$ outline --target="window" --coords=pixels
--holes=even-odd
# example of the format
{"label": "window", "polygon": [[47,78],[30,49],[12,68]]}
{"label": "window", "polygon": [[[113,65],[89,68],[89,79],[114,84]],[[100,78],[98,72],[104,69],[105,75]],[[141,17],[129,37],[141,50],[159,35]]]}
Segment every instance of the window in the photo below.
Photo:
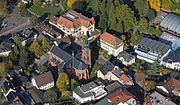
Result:
{"label": "window", "polygon": [[86,60],[85,56],[84,55],[84,60]]}
{"label": "window", "polygon": [[79,76],[81,76],[81,73],[79,73]]}
{"label": "window", "polygon": [[84,73],[83,72],[82,77],[84,77]]}
{"label": "window", "polygon": [[88,55],[87,60],[89,60],[89,56]]}
{"label": "window", "polygon": [[116,101],[119,101],[119,98],[117,98]]}

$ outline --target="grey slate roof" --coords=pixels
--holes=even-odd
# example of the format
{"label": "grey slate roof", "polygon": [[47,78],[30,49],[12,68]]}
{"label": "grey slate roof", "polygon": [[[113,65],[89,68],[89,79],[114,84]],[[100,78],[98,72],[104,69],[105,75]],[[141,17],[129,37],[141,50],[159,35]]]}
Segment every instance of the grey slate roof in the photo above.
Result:
{"label": "grey slate roof", "polygon": [[84,70],[88,68],[88,65],[86,64],[82,61],[74,57],[66,52],[60,48],[56,46],[53,46],[50,51],[50,53],[51,53],[55,55],[64,61],[63,63],[59,64],[58,64],[60,68],[68,69],[73,68],[77,69],[78,70]]}
{"label": "grey slate roof", "polygon": [[128,62],[132,60],[134,58],[135,58],[133,55],[124,51],[120,53],[119,52],[118,58],[123,57],[126,62]]}
{"label": "grey slate roof", "polygon": [[102,75],[106,75],[108,72],[113,70],[115,66],[116,65],[114,65],[110,62],[105,62],[107,63],[103,65],[100,69],[100,71],[104,74]]}
{"label": "grey slate roof", "polygon": [[13,47],[14,44],[12,42],[8,41],[3,41],[2,43],[1,41],[0,48],[0,54],[2,52],[11,51]]}
{"label": "grey slate roof", "polygon": [[180,62],[180,50],[176,50],[175,52],[171,53],[162,60],[165,62],[169,62],[167,61],[174,62]]}
{"label": "grey slate roof", "polygon": [[167,98],[163,96],[159,93],[155,91],[156,92],[153,92],[150,96],[150,98],[152,105],[177,105],[171,101],[166,99]]}
{"label": "grey slate roof", "polygon": [[176,32],[180,34],[180,17],[172,14],[168,14],[162,21],[160,24],[160,26],[168,29],[174,32]]}
{"label": "grey slate roof", "polygon": [[173,35],[166,32],[163,32],[161,36],[160,37],[159,41],[160,41],[166,44],[173,43],[177,45],[179,48],[180,46],[180,38],[177,37]]}
{"label": "grey slate roof", "polygon": [[[86,84],[81,86],[82,87],[78,86],[75,90],[74,88],[74,92],[80,96],[82,98],[86,97],[93,96],[93,93],[91,92],[87,92],[88,91],[98,86],[99,85],[95,84],[92,80],[92,82]],[[87,93],[85,93],[86,91]]]}
{"label": "grey slate roof", "polygon": [[93,105],[116,105],[114,103],[108,102],[107,98],[104,98],[95,104]]}
{"label": "grey slate roof", "polygon": [[147,53],[149,48],[150,51],[155,51],[157,54],[157,52],[161,54],[163,54],[167,53],[167,52],[171,47],[170,46],[158,41],[154,40],[153,40],[149,38],[142,37],[138,42],[139,43],[135,44],[142,47],[138,49],[145,50]]}
{"label": "grey slate roof", "polygon": [[121,85],[117,82],[115,82],[111,84],[105,87],[105,88],[109,94],[121,88]]}

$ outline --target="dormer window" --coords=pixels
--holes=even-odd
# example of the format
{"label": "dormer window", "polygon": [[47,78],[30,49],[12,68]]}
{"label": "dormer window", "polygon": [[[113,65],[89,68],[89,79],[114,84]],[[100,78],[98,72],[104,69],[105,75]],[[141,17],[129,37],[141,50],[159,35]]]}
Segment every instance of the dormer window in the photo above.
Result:
{"label": "dormer window", "polygon": [[119,98],[116,98],[117,103],[119,100]]}

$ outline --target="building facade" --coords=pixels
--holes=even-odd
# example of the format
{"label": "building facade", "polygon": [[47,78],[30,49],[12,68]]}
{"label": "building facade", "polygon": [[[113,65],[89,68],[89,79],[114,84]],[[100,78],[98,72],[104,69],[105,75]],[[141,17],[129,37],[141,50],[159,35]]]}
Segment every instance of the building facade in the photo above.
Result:
{"label": "building facade", "polygon": [[127,66],[131,65],[131,64],[135,63],[135,56],[133,56],[133,55],[128,53],[124,51],[120,53],[117,57],[117,59],[121,61],[122,63],[123,64]]}
{"label": "building facade", "polygon": [[156,61],[160,62],[164,59],[163,58],[167,56],[171,50],[170,48],[171,48],[170,46],[155,40],[153,40],[149,38],[142,37],[134,47],[134,49],[137,54],[137,58],[143,60],[144,60],[150,63],[154,63]]}
{"label": "building facade", "polygon": [[104,32],[100,37],[99,43],[101,48],[107,51],[109,55],[119,56],[118,55],[119,53],[123,51],[123,49],[124,45],[122,40],[106,32]]}
{"label": "building facade", "polygon": [[91,82],[84,85],[80,86],[78,86],[75,90],[74,88],[73,95],[73,96],[76,100],[80,104],[88,102],[97,100],[102,98],[107,95],[107,93],[104,89],[104,86],[103,85],[99,85],[94,82]]}
{"label": "building facade", "polygon": [[93,17],[92,18],[88,18],[84,16],[80,13],[78,13],[72,10],[69,10],[68,12],[61,16],[59,18],[57,21],[57,25],[59,29],[61,29],[64,33],[68,34],[72,34],[71,35],[76,37],[82,34],[83,35],[87,35],[87,33],[92,34],[90,33],[94,32],[95,28],[95,21]]}
{"label": "building facade", "polygon": [[54,79],[52,74],[50,70],[49,72],[47,72],[43,74],[37,76],[33,78],[32,78],[31,82],[33,86],[34,86],[38,89],[42,90],[46,90],[50,88],[54,87]]}
{"label": "building facade", "polygon": [[49,52],[49,61],[52,67],[53,66],[58,66],[58,67],[63,69],[66,72],[76,78],[80,80],[83,79],[87,80],[89,77],[89,70],[91,67],[91,51],[88,47],[88,42],[86,37],[86,40],[84,46],[82,50],[82,54],[79,54],[81,57],[74,55],[74,53],[71,55],[63,50],[57,46],[52,46],[51,50]]}

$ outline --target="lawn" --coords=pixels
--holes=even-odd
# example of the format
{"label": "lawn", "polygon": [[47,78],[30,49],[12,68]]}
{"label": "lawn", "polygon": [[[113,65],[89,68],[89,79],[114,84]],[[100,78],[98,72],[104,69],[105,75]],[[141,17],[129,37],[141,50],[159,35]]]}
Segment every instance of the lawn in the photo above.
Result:
{"label": "lawn", "polygon": [[43,7],[32,5],[29,9],[33,12],[41,16],[45,16],[46,18],[46,15],[49,19],[52,15],[54,15],[59,12],[61,13],[62,11],[59,9],[55,8],[51,8],[47,7],[49,8]]}

